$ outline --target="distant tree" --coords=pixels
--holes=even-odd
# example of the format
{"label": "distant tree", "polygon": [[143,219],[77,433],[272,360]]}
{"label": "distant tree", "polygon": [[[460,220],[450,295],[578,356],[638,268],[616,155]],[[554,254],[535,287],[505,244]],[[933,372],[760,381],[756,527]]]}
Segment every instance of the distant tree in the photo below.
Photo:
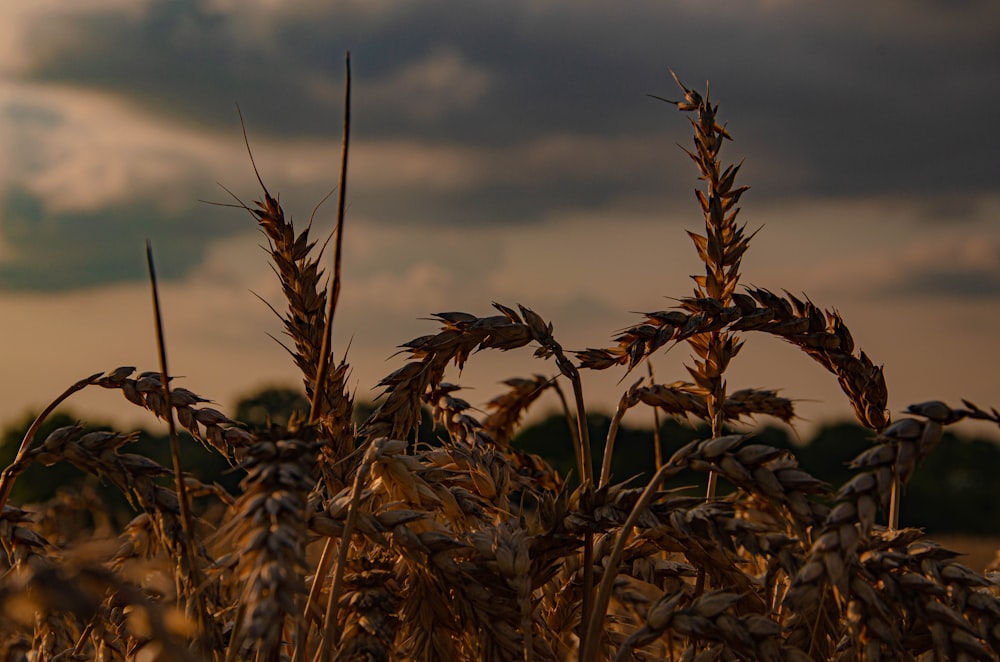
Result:
{"label": "distant tree", "polygon": [[[563,476],[571,476],[570,484],[577,485],[578,474],[571,432],[565,417],[559,414],[554,414],[537,423],[524,428],[511,442],[515,447],[544,457]],[[613,482],[631,479],[638,485],[650,478],[655,469],[654,435],[651,429],[622,425],[617,434],[611,467]],[[669,418],[661,423],[660,435],[663,457],[667,458],[679,448],[694,439],[708,437],[708,428],[696,428]],[[605,414],[590,414],[587,419],[593,450],[594,472],[598,476],[611,419]],[[705,481],[702,475],[687,475],[664,484],[668,487],[691,486],[701,489]]]}
{"label": "distant tree", "polygon": [[807,444],[796,449],[795,453],[801,467],[808,472],[836,487],[850,479],[854,473],[848,467],[849,462],[861,452],[873,444],[873,434],[859,425],[847,422],[824,425],[814,435]]}
{"label": "distant tree", "polygon": [[307,418],[310,410],[310,403],[301,391],[285,387],[267,387],[243,398],[238,401],[234,415],[235,419],[254,429],[266,428],[272,423],[278,425],[287,425],[292,416],[296,415],[301,419]]}
{"label": "distant tree", "polygon": [[998,535],[1000,530],[1000,482],[996,479],[1000,471],[1000,444],[984,439],[963,439],[946,432],[939,446],[917,471],[907,486],[902,500],[901,526],[919,526],[933,532],[948,532]]}
{"label": "distant tree", "polygon": [[[308,416],[311,406],[310,402],[300,390],[288,387],[272,386],[250,394],[237,401],[234,418],[252,430],[265,428],[271,423],[285,426],[294,414],[302,421]],[[433,424],[430,411],[424,407],[418,438],[432,443],[438,436],[447,434],[442,430],[437,430]],[[360,425],[378,408],[379,402],[354,402],[354,422]]]}
{"label": "distant tree", "polygon": [[[25,504],[34,503],[48,499],[54,494],[57,487],[79,485],[84,474],[69,464],[63,462],[50,467],[31,465],[17,480],[11,494],[11,502]],[[0,462],[3,469],[12,463],[24,436],[34,420],[35,415],[31,414],[4,429],[0,438]],[[46,420],[36,434],[35,439],[38,444],[56,429],[75,424],[78,420],[68,413],[57,411]],[[112,429],[108,426],[97,425],[91,429]]]}
{"label": "distant tree", "polygon": [[[65,460],[50,466],[32,464],[16,480],[10,497],[12,502],[23,504],[39,503],[52,498],[60,487],[76,491],[85,483],[91,486],[108,507],[108,512],[126,520],[132,518],[132,510],[121,491],[78,469]],[[242,470],[233,467],[217,452],[207,449],[195,441],[186,433],[182,433],[180,446],[182,467],[203,482],[217,482],[232,493],[244,474]],[[154,434],[146,430],[139,430],[139,438],[121,451],[145,456],[172,470],[169,440],[167,434]],[[0,435],[0,469],[9,465],[14,459],[23,437],[35,418],[32,414],[19,422],[4,429]],[[40,445],[54,430],[80,422],[71,412],[58,411],[49,416],[35,435],[34,446]],[[86,424],[84,432],[115,429],[109,423]],[[173,478],[169,475],[161,479],[164,485],[171,485]]]}
{"label": "distant tree", "polygon": [[[920,526],[932,533],[958,532],[995,535],[1000,533],[1000,480],[1000,445],[985,439],[962,439],[946,432],[940,445],[916,472],[902,498],[901,525]],[[849,422],[822,426],[806,444],[793,444],[785,429],[767,426],[754,433],[754,442],[792,450],[803,469],[837,488],[853,475],[847,463],[872,443],[870,432]],[[34,465],[16,480],[11,501],[24,504],[41,502],[51,498],[59,487],[75,488],[87,483],[107,504],[110,512],[129,519],[131,510],[119,492],[63,461],[49,467]],[[565,416],[555,414],[522,429],[512,441],[513,446],[546,458],[562,476],[570,476],[573,485],[578,479],[572,438]],[[263,427],[269,420],[283,425],[294,412],[306,416],[310,403],[294,389],[269,387],[238,401],[235,418],[252,428]],[[653,433],[650,428],[622,426],[617,437],[612,464],[613,481],[634,480],[640,486],[654,471]],[[181,445],[182,466],[204,482],[216,482],[233,492],[245,472],[184,434]],[[660,425],[661,448],[664,459],[693,439],[707,438],[709,430],[666,418]],[[139,439],[123,451],[146,455],[169,469],[172,465],[164,425],[162,433],[140,432]],[[10,464],[34,416],[30,416],[0,431],[0,469]],[[596,475],[610,423],[609,416],[594,413],[588,417]],[[49,417],[36,436],[36,444],[40,443],[55,429],[78,421],[71,413],[58,412]],[[428,444],[447,437],[446,431],[433,425],[429,411],[425,409],[418,438]],[[690,487],[695,495],[704,491],[704,475],[685,472],[663,487]],[[356,403],[356,420],[360,423],[377,407],[377,403]],[[111,429],[107,424],[88,425],[88,430]],[[173,479],[166,475],[164,485]],[[723,484],[719,494],[727,492]]]}
{"label": "distant tree", "polygon": [[[947,432],[940,445],[918,470],[908,485],[902,501],[901,522],[902,526],[920,526],[932,533],[969,533],[997,535],[1000,531],[1000,482],[995,479],[1000,470],[1000,446],[992,441],[961,439]],[[785,429],[771,426],[755,432],[753,442],[791,450],[804,470],[837,488],[854,475],[848,464],[856,456],[872,444],[872,433],[856,424],[844,422],[823,426],[804,444],[794,444]],[[576,462],[569,428],[563,415],[553,415],[523,429],[512,441],[513,446],[545,457],[563,476],[571,475],[570,483],[576,485]],[[648,480],[654,468],[653,435],[649,428],[633,428],[623,425],[617,437],[612,465],[613,481],[620,481],[639,476],[636,485]],[[660,433],[663,457],[667,458],[679,448],[693,439],[706,438],[710,434],[706,426],[695,427],[670,419],[661,423]],[[607,416],[596,414],[588,416],[597,472],[610,421]],[[704,475],[687,472],[664,484],[669,488],[690,486],[693,493],[701,493],[705,483]],[[721,485],[719,494],[724,494],[731,486]]]}

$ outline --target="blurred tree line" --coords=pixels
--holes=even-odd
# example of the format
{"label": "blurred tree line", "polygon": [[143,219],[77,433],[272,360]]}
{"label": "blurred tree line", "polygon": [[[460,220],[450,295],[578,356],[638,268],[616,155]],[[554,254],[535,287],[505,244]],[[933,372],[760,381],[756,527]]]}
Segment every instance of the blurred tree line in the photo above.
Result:
{"label": "blurred tree line", "polygon": [[[985,438],[966,438],[946,431],[940,444],[917,471],[906,487],[902,502],[900,526],[924,528],[929,533],[959,533],[1000,536],[1000,444]],[[809,440],[797,441],[783,428],[768,425],[754,431],[754,442],[789,449],[805,471],[837,488],[854,475],[846,463],[871,445],[872,433],[859,425],[845,422],[822,426]],[[546,457],[563,475],[576,469],[570,433],[564,415],[554,415],[524,430],[512,442],[519,448]],[[622,425],[617,436],[612,463],[612,478],[618,482],[635,476],[637,485],[642,485],[655,469],[654,435],[652,428],[639,428]],[[710,437],[708,426],[691,426],[668,418],[659,425],[662,456],[666,458],[689,441]],[[593,414],[588,417],[596,474],[610,423],[610,416]],[[669,488],[689,487],[692,494],[704,494],[706,480],[704,475],[687,472],[664,484]],[[733,488],[720,481],[720,494]]]}
{"label": "blurred tree line", "polygon": [[[900,525],[922,527],[930,533],[1000,534],[1000,482],[995,478],[1000,470],[1000,444],[984,438],[965,438],[946,432],[940,445],[911,478],[903,498]],[[794,442],[786,429],[767,425],[755,431],[755,442],[792,450],[804,470],[836,487],[853,476],[845,464],[871,444],[871,432],[849,422],[821,427],[812,438]],[[17,480],[10,502],[19,505],[43,502],[52,498],[60,490],[86,490],[103,498],[110,512],[126,521],[133,515],[118,490],[82,473],[64,461],[50,467],[32,466]],[[575,479],[575,462],[569,426],[563,414],[555,414],[524,428],[512,443],[518,448],[544,457],[563,475]],[[654,433],[652,429],[622,425],[618,433],[612,465],[614,482],[631,479],[636,486],[644,484],[655,469]],[[265,427],[269,421],[283,425],[295,411],[304,417],[310,404],[299,392],[284,388],[267,388],[239,401],[233,417],[251,429]],[[183,467],[205,482],[217,482],[231,492],[236,491],[245,472],[187,437],[181,443]],[[659,436],[664,459],[691,440],[708,437],[708,427],[688,425],[666,417],[660,425]],[[170,468],[169,440],[165,432],[158,434],[143,430],[138,440],[124,451],[143,454]],[[28,417],[0,432],[0,467],[8,466],[33,418]],[[596,475],[611,419],[604,414],[592,414],[588,417]],[[691,490],[692,494],[703,494],[706,476],[685,472],[666,487]],[[55,413],[40,430],[35,443],[39,443],[54,429],[77,422],[71,413]],[[442,430],[435,431],[427,414],[420,433],[422,441],[445,435]],[[372,409],[371,405],[357,404],[357,419],[362,420]],[[87,430],[108,429],[112,426],[90,423]],[[163,483],[170,486],[172,478],[167,476]],[[721,491],[732,488],[722,484]]]}

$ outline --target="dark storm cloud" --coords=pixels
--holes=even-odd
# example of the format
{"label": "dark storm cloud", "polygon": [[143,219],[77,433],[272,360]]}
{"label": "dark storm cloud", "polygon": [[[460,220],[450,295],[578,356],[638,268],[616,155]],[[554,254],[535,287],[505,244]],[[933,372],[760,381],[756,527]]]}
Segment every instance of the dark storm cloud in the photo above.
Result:
{"label": "dark storm cloud", "polygon": [[[764,3],[561,2],[288,3],[263,12],[252,5],[176,0],[150,3],[143,12],[76,14],[35,26],[38,50],[22,79],[108,91],[139,104],[152,115],[232,135],[239,150],[235,102],[241,103],[252,138],[337,140],[340,130],[344,52],[351,49],[355,77],[353,131],[358,140],[406,140],[484,150],[529,144],[556,135],[615,138],[642,137],[643,158],[616,161],[599,150],[582,151],[575,172],[499,159],[497,176],[460,190],[352,191],[352,206],[368,214],[413,223],[451,224],[528,222],[556,212],[601,207],[619,198],[655,199],[692,208],[693,173],[673,143],[689,143],[688,126],[674,109],[645,95],[677,96],[666,69],[673,68],[693,88],[708,78],[737,142],[724,153],[727,159],[747,158],[753,200],[775,197],[899,195],[925,200],[930,210],[942,199],[968,199],[997,190],[995,156],[1000,146],[1000,86],[1000,7],[993,2]],[[59,231],[39,234],[24,194],[8,196],[6,215],[22,212],[24,225],[4,218],[3,232],[16,257],[0,269],[0,286],[54,288],[143,277],[134,267],[144,234],[160,226],[186,230],[163,234],[162,249],[179,257],[173,268],[178,275],[201,259],[200,242],[244,226],[223,221],[195,222],[205,210],[173,212],[160,218],[138,205],[44,219]],[[100,250],[80,249],[86,236],[95,237]],[[521,177],[507,177],[500,169],[520,171]],[[446,77],[434,83],[438,64]],[[73,39],[45,39],[69,32]]]}
{"label": "dark storm cloud", "polygon": [[0,262],[0,290],[38,291],[61,291],[146,279],[145,240],[150,239],[157,257],[158,275],[165,279],[177,278],[202,262],[208,241],[247,226],[245,220],[232,213],[229,219],[207,223],[205,206],[189,207],[172,212],[152,213],[148,207],[138,204],[118,205],[92,212],[58,213],[45,212],[41,201],[26,190],[9,190],[0,213],[4,220],[4,239],[13,258]]}
{"label": "dark storm cloud", "polygon": [[[555,132],[612,135],[633,133],[670,134],[665,146],[684,136],[684,125],[643,95],[647,93],[676,94],[665,70],[672,66],[694,87],[709,78],[737,135],[791,164],[807,164],[808,176],[757,182],[764,192],[849,193],[975,190],[996,185],[990,154],[1000,145],[999,131],[991,126],[1000,109],[1000,88],[986,82],[1000,79],[1000,11],[975,1],[946,7],[940,3],[842,3],[836,7],[745,3],[720,13],[695,5],[638,2],[611,6],[594,3],[564,4],[423,2],[368,12],[358,8],[277,15],[270,25],[247,27],[240,7],[230,14],[212,10],[210,2],[155,2],[141,19],[105,14],[73,27],[85,37],[37,64],[34,77],[105,87],[133,97],[157,110],[231,128],[235,100],[244,105],[254,129],[281,135],[337,135],[340,99],[316,94],[318,82],[339,90],[345,50],[354,51],[357,136],[404,136],[476,144],[528,140]],[[431,117],[410,114],[411,98],[366,105],[366,89],[441,49],[452,50],[490,77],[489,89],[470,107]]]}

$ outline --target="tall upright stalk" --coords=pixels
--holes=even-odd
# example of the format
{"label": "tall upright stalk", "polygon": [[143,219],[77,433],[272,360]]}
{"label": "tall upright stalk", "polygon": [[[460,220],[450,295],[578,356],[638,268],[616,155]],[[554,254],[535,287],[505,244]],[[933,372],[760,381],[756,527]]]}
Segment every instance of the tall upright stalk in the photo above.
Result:
{"label": "tall upright stalk", "polygon": [[[338,198],[333,280],[327,298],[328,305],[322,339],[322,348],[319,359],[310,411],[310,423],[316,423],[321,418],[328,372],[332,360],[331,351],[333,323],[341,286],[342,242],[344,221],[350,121],[351,83],[350,52],[345,59],[344,115]],[[339,549],[333,584],[325,613],[324,636],[321,652],[324,656],[330,656],[336,633],[336,603],[341,585],[346,558],[355,519],[356,497],[352,497],[352,511],[345,526]],[[300,641],[295,653],[296,662],[307,655],[306,647],[309,629],[311,608],[317,599],[333,557],[334,538],[327,538],[306,604]],[[363,475],[360,470],[355,476],[354,495],[357,489],[357,480]]]}
{"label": "tall upright stalk", "polygon": [[[685,150],[696,165],[707,190],[695,190],[704,215],[705,235],[688,232],[694,243],[700,258],[705,265],[705,275],[694,276],[696,297],[712,299],[722,306],[729,306],[739,282],[741,260],[750,240],[744,233],[745,226],[735,222],[740,209],[736,205],[746,186],[734,187],[735,178],[741,164],[729,165],[723,170],[719,160],[719,154],[724,140],[732,138],[716,119],[718,106],[712,104],[707,91],[705,97],[683,85],[675,74],[671,72],[675,81],[684,93],[683,101],[668,101],[683,111],[695,114],[690,120],[694,131],[695,151]],[[725,421],[724,406],[726,398],[725,370],[742,345],[735,334],[726,330],[714,330],[690,336],[687,340],[698,357],[688,370],[695,382],[703,391],[713,438],[722,436]],[[707,499],[713,498],[716,491],[716,474],[712,471],[708,477]]]}
{"label": "tall upright stalk", "polygon": [[342,245],[345,204],[350,122],[351,83],[350,52],[346,56],[346,70],[342,145],[338,191],[337,217],[335,235],[334,269],[332,283],[327,299],[328,305],[322,339],[322,348],[320,354],[310,412],[310,422],[314,423],[320,418],[327,374],[332,359],[331,352],[333,322],[341,288]]}
{"label": "tall upright stalk", "polygon": [[[174,474],[175,488],[179,504],[183,537],[179,542],[187,565],[188,575],[192,589],[192,597],[196,605],[196,614],[201,627],[201,632],[207,635],[215,630],[209,626],[211,620],[206,612],[203,600],[202,579],[196,551],[196,535],[193,527],[190,502],[181,464],[178,436],[171,401],[170,377],[169,375],[157,280],[151,245],[147,239],[146,248],[147,265],[150,279],[158,355],[160,367],[160,379],[165,405],[163,414],[167,422],[170,440],[170,449]],[[199,641],[205,652],[211,650],[215,642],[205,641],[204,637]]]}

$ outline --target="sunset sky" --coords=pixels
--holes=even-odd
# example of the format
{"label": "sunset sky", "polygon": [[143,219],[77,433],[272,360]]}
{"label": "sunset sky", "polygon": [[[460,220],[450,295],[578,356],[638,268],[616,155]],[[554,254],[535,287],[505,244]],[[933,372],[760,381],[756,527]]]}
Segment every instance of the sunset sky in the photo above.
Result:
{"label": "sunset sky", "polygon": [[[696,1],[507,0],[500,2],[353,0],[339,2],[254,0],[36,0],[0,3],[0,424],[6,425],[43,406],[79,377],[125,365],[157,369],[144,247],[151,240],[160,276],[170,362],[179,382],[231,411],[237,399],[266,385],[299,383],[290,359],[267,334],[280,335],[280,323],[256,295],[284,307],[259,234],[247,213],[202,202],[231,202],[220,183],[248,202],[260,194],[239,129],[239,103],[262,178],[300,224],[338,180],[345,52],[351,51],[353,77],[352,144],[348,181],[343,292],[334,335],[338,356],[350,345],[351,385],[363,401],[379,379],[401,365],[395,346],[436,329],[426,316],[449,309],[489,315],[491,301],[529,306],[554,324],[556,337],[570,350],[608,345],[617,330],[689,294],[700,264],[685,230],[701,228],[694,167],[677,145],[690,145],[689,122],[674,108],[646,95],[677,96],[669,71],[702,91],[706,80],[734,139],[721,153],[726,163],[745,159],[741,218],[758,232],[743,262],[743,283],[800,294],[842,313],[859,346],[885,368],[893,413],[927,398],[1000,407],[1000,165],[1000,4],[994,0]],[[799,402],[804,427],[852,415],[832,376],[795,349],[771,338],[751,336],[731,369],[729,388],[774,387]],[[465,398],[479,406],[498,393],[501,378],[556,370],[525,352],[474,355],[466,371],[448,378],[473,387]],[[84,392],[70,404],[82,418],[154,423],[116,393]],[[583,374],[592,408],[611,412],[624,385],[622,371]],[[685,380],[690,351],[685,345],[654,358],[660,381]],[[313,231],[323,239],[333,228],[335,203],[318,211]]]}

